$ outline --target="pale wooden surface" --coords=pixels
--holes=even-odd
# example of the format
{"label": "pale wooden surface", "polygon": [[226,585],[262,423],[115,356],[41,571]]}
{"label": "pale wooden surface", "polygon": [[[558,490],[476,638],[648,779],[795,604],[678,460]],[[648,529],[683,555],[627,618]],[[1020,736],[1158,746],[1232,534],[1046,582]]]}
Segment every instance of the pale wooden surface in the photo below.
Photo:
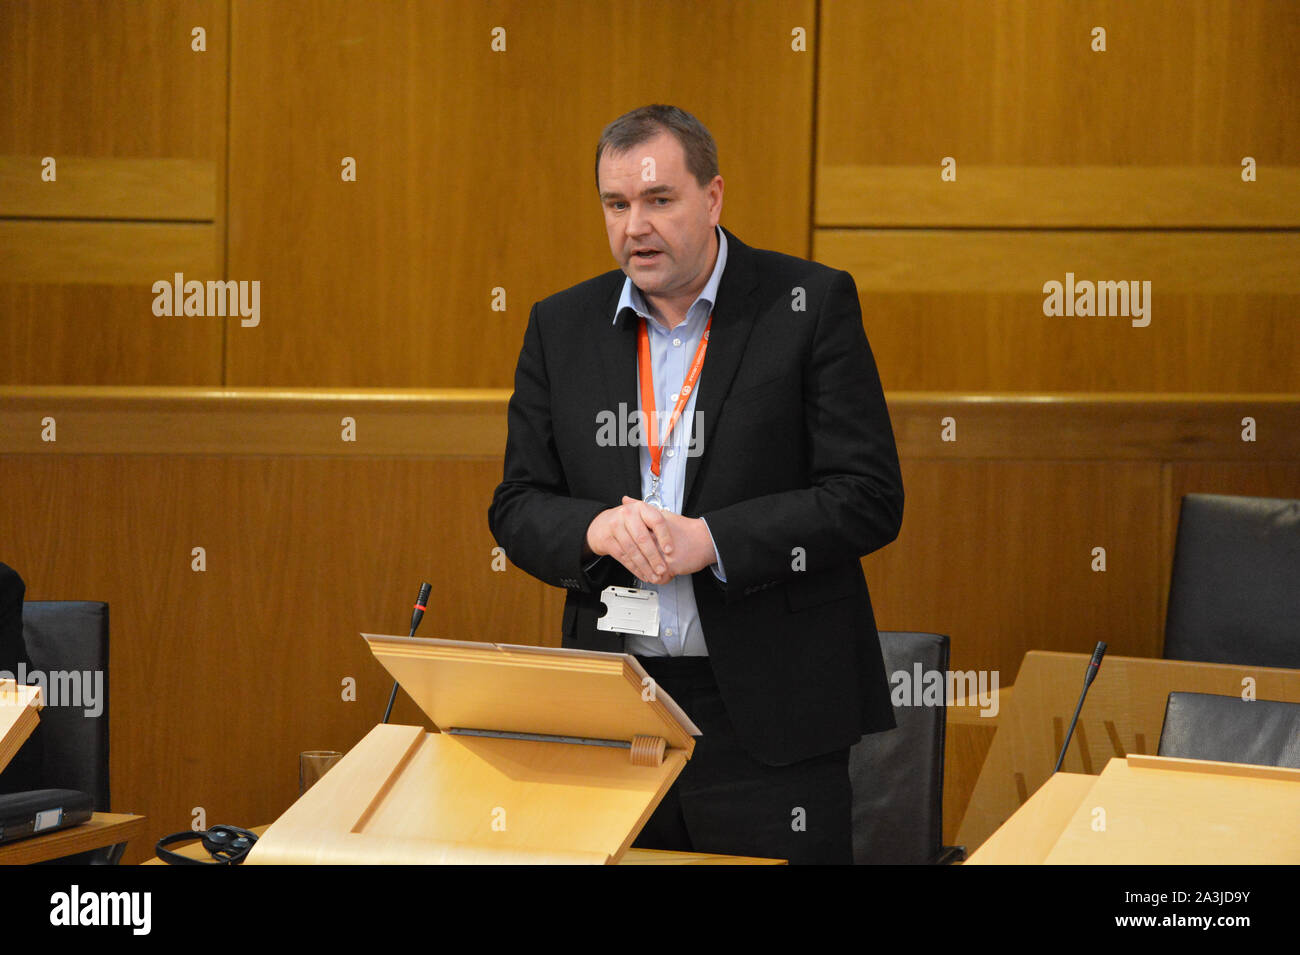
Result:
{"label": "pale wooden surface", "polygon": [[[1063,771],[1095,775],[1112,757],[1156,753],[1169,692],[1174,691],[1240,696],[1244,677],[1254,678],[1258,699],[1300,702],[1300,671],[1118,656],[1108,653],[1090,691],[1062,767]],[[957,841],[971,850],[979,846],[1049,778],[1074,709],[1090,655],[1035,651],[1027,654],[1015,681],[1015,691],[999,718],[999,725],[957,833]]]}
{"label": "pale wooden surface", "polygon": [[43,704],[43,693],[41,687],[18,684],[15,680],[0,679],[0,772],[4,769],[33,731],[39,721],[39,712]]}
{"label": "pale wooden surface", "polygon": [[88,822],[78,826],[0,846],[0,865],[27,865],[135,840],[145,833],[145,817],[141,815],[95,812]]}
{"label": "pale wooden surface", "polygon": [[[754,857],[644,849],[634,847],[629,849],[619,861],[618,865],[784,865],[784,860]],[[198,859],[210,859],[209,855],[199,841],[170,847],[179,854]],[[164,865],[163,861],[153,857],[141,864],[147,865]],[[263,825],[249,830],[260,836],[269,826]]]}
{"label": "pale wooden surface", "polygon": [[1056,773],[967,860],[971,865],[992,864],[1295,864],[1300,862],[1300,769],[1132,755],[1110,759],[1100,776]]}
{"label": "pale wooden surface", "polygon": [[620,858],[687,761],[683,750],[669,750],[661,767],[633,766],[627,750],[583,745],[467,737],[425,732],[419,727],[379,725],[270,827],[248,859],[249,864],[381,864],[492,863],[603,864]]}
{"label": "pale wooden surface", "polygon": [[1085,797],[1095,784],[1097,778],[1089,775],[1060,772],[1050,777],[1013,816],[1000,826],[978,849],[969,855],[965,865],[1041,864],[1044,860]]}
{"label": "pale wooden surface", "polygon": [[[1098,864],[1295,865],[1300,863],[1300,770],[1276,767],[1261,768],[1222,763],[1179,760],[1166,768],[1153,759],[1134,764],[1114,757],[1097,778],[1044,860],[1046,864]],[[1104,810],[1104,828],[1093,829],[1097,809]]]}
{"label": "pale wooden surface", "polygon": [[699,730],[668,694],[646,683],[647,675],[635,658],[623,654],[369,634],[362,634],[372,652],[437,727],[488,730],[629,741],[638,736],[663,737],[671,749],[680,749],[690,756]]}
{"label": "pale wooden surface", "polygon": [[[662,689],[647,700],[643,694],[643,672],[635,660],[623,654],[362,634],[373,653],[442,732],[426,733],[421,727],[378,725],[270,826],[247,860],[249,864],[452,864],[461,863],[608,864],[621,858],[688,761],[698,729]],[[453,735],[454,728],[628,742],[645,736],[668,742],[661,762],[634,761],[631,749],[566,742]]]}

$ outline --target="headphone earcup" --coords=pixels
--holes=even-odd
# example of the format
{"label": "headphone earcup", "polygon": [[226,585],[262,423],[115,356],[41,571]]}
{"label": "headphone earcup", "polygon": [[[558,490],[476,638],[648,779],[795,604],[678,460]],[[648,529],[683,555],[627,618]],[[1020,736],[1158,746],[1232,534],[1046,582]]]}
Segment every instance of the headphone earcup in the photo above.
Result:
{"label": "headphone earcup", "polygon": [[[155,851],[157,857],[171,864],[196,865],[239,865],[257,841],[256,834],[238,827],[223,825],[218,825],[199,833],[183,832],[164,837],[156,844]],[[208,862],[183,856],[166,848],[170,843],[192,839],[197,835],[205,849],[214,861]]]}

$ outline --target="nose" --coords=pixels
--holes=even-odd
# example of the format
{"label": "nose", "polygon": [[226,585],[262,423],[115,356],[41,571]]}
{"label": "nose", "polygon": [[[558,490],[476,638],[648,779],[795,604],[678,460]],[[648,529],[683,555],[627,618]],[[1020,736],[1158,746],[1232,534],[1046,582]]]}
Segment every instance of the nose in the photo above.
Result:
{"label": "nose", "polygon": [[625,233],[629,240],[639,240],[649,233],[648,218],[641,212],[639,203],[633,203],[626,221]]}

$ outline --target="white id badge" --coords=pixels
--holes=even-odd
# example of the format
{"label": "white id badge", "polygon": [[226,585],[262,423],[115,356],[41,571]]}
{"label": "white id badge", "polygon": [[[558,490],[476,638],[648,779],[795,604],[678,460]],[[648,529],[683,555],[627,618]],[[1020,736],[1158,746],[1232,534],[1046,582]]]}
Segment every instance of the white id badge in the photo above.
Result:
{"label": "white id badge", "polygon": [[658,592],[633,588],[608,586],[601,592],[600,599],[608,609],[605,615],[597,619],[598,630],[657,637],[659,628]]}

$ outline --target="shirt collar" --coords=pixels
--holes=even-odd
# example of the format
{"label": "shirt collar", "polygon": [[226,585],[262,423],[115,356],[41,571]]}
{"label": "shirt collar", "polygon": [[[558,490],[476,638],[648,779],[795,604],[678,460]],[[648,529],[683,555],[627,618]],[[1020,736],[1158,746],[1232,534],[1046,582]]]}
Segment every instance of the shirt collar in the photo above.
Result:
{"label": "shirt collar", "polygon": [[[686,314],[688,322],[700,301],[707,304],[706,311],[711,311],[716,303],[717,292],[725,266],[727,257],[727,241],[725,233],[720,226],[715,226],[718,239],[718,252],[716,262],[708,282]],[[613,320],[615,324],[625,308],[631,308],[640,316],[650,317],[651,313],[639,288],[635,286],[630,277],[625,277],[620,297],[615,310]]]}

